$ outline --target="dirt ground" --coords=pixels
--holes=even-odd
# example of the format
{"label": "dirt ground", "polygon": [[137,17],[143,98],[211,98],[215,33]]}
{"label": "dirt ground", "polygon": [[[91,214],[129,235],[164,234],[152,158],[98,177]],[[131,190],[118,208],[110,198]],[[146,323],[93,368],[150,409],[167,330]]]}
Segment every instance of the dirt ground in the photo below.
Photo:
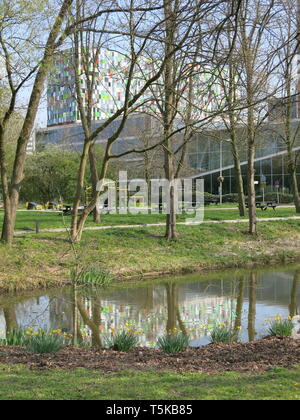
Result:
{"label": "dirt ground", "polygon": [[32,369],[44,370],[51,369],[70,369],[83,368],[100,370],[107,373],[123,370],[159,370],[181,372],[193,372],[214,373],[227,371],[248,372],[262,372],[275,367],[283,367],[287,368],[300,363],[300,341],[295,341],[291,339],[282,339],[270,338],[249,343],[213,344],[198,348],[189,348],[179,353],[172,355],[167,355],[158,349],[142,348],[137,348],[127,353],[95,348],[89,349],[68,347],[55,354],[41,355],[30,354],[24,348],[16,347],[0,347],[0,364],[22,364]]}

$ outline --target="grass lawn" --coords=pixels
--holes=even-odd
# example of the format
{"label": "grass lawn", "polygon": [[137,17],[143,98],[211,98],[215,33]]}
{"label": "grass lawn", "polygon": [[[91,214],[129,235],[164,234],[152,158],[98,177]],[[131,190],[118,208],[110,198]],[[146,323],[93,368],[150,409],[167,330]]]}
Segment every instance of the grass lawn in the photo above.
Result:
{"label": "grass lawn", "polygon": [[240,374],[232,372],[216,376],[210,376],[202,374],[190,373],[179,374],[167,372],[148,372],[126,371],[108,374],[98,371],[93,371],[81,369],[73,371],[54,370],[44,371],[34,371],[21,366],[6,366],[0,366],[0,400],[144,400],[265,400],[300,400],[300,366],[296,367],[291,370],[281,369],[274,369],[266,373],[257,375],[245,374]]}
{"label": "grass lawn", "polygon": [[[17,215],[16,226],[16,230],[35,230],[35,224],[38,220],[40,224],[40,229],[63,228],[65,224],[70,227],[71,216],[64,216],[64,222],[61,214],[56,212],[26,211],[19,211]],[[128,215],[103,215],[100,226],[131,225],[142,224],[165,223],[165,215],[157,214],[158,215],[152,214],[145,215],[141,214],[135,215],[130,214]],[[225,205],[226,206],[211,206],[205,208],[205,220],[208,221],[228,220],[241,219],[237,207],[229,205],[229,207]],[[294,208],[279,207],[276,211],[269,209],[266,211],[257,210],[257,214],[259,218],[283,217],[292,217],[297,215]],[[184,222],[188,216],[184,215],[180,215],[178,219],[179,222]],[[95,226],[91,216],[87,222],[86,226]],[[3,211],[0,211],[0,225],[3,220]],[[247,216],[242,219],[247,219]]]}
{"label": "grass lawn", "polygon": [[[247,234],[247,223],[214,225],[208,224],[197,226],[177,226],[180,237],[179,242],[167,242],[164,238],[164,227],[139,228],[84,232],[81,244],[76,247],[81,264],[88,267],[97,266],[105,267],[119,279],[125,280],[132,276],[143,277],[148,274],[155,276],[161,274],[180,274],[206,270],[245,267],[255,264],[266,265],[296,261],[300,256],[300,224],[298,220],[284,220],[272,222],[259,223],[259,233],[256,238]],[[66,233],[41,233],[37,235],[23,235],[16,237],[11,248],[0,244],[0,290],[21,290],[64,285],[69,279],[70,268],[74,265],[74,255],[68,242]]]}

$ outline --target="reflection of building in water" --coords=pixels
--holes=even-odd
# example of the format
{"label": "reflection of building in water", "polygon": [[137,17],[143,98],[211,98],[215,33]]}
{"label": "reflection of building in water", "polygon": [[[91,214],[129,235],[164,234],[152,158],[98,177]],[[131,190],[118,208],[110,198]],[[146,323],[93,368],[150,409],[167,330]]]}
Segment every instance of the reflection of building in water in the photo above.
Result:
{"label": "reflection of building in water", "polygon": [[[71,297],[64,295],[60,297],[51,296],[45,295],[47,296],[38,296],[34,298],[27,299],[23,301],[14,303],[9,305],[10,312],[13,312],[14,324],[12,327],[27,328],[32,327],[37,328],[52,329],[60,328],[72,333],[72,304]],[[4,309],[0,311],[0,338],[5,336],[7,325],[7,307],[4,307]]]}
{"label": "reflection of building in water", "polygon": [[50,310],[50,324],[53,329],[59,328],[69,333],[72,333],[73,325],[73,319],[72,298],[72,294],[66,295],[60,298],[55,298],[51,299],[49,306]]}
{"label": "reflection of building in water", "polygon": [[0,312],[0,339],[6,338],[5,337],[6,325],[3,311],[1,309]]}
{"label": "reflection of building in water", "polygon": [[[145,309],[141,308],[136,305],[129,305],[112,302],[108,300],[101,300],[101,321],[100,330],[102,334],[111,334],[111,328],[117,330],[123,327],[128,323],[143,331],[143,335],[140,338],[140,345],[155,346],[159,337],[166,333],[169,313],[170,309],[167,302],[167,293],[164,294],[164,304],[156,305],[154,296],[152,309]],[[227,322],[235,317],[235,302],[229,297],[204,297],[199,296],[189,300],[181,300],[180,304],[174,301],[170,303],[178,308],[178,317],[174,327],[181,329],[180,320],[182,321],[186,329],[188,329],[192,339],[203,337],[208,333],[209,328],[216,324]],[[91,320],[93,316],[93,301],[90,299],[85,299],[85,308]],[[81,329],[88,337],[91,337],[91,331],[89,327],[82,322]]]}
{"label": "reflection of building in water", "polygon": [[[153,286],[125,288],[113,288],[79,292],[78,304],[81,332],[86,331],[94,343],[112,327],[117,329],[128,322],[145,331],[140,341],[142,345],[155,345],[158,337],[166,333],[167,329],[184,328],[191,330],[191,337],[194,345],[202,344],[207,338],[198,340],[207,333],[206,326],[230,321],[238,313],[234,325],[242,327],[241,338],[244,342],[255,335],[256,331],[261,337],[266,331],[264,320],[280,313],[284,316],[298,314],[300,309],[300,271],[263,273],[252,279],[249,275],[219,279],[186,283],[171,282]],[[32,326],[44,328],[61,328],[73,333],[74,300],[71,290],[61,292],[50,292],[43,296],[26,298],[0,298],[0,328],[5,334],[6,326],[12,328],[16,325],[22,327]]]}

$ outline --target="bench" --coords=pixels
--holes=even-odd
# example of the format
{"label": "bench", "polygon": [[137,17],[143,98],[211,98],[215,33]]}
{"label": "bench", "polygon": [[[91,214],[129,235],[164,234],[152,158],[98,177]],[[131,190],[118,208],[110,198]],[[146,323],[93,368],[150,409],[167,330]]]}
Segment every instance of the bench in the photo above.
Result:
{"label": "bench", "polygon": [[211,199],[213,200],[205,200],[204,203],[205,206],[208,206],[212,204],[217,205],[219,204],[219,202],[216,198],[215,200]]}
{"label": "bench", "polygon": [[[267,203],[258,202],[256,203],[256,208],[259,209],[263,210],[261,211],[266,211],[269,209],[267,208],[272,208],[275,212],[278,204],[274,202],[265,202]],[[247,203],[246,202],[246,207],[249,208],[249,204]]]}
{"label": "bench", "polygon": [[[73,210],[73,207],[71,206],[65,206],[65,208],[63,210],[63,214],[66,215],[71,215]],[[81,214],[87,206],[80,206],[78,209],[78,213]]]}

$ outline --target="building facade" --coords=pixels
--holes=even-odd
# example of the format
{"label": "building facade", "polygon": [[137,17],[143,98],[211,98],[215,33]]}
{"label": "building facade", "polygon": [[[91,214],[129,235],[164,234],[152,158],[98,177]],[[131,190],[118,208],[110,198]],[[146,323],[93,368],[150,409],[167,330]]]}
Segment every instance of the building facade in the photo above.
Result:
{"label": "building facade", "polygon": [[[100,121],[109,118],[124,104],[126,84],[125,83],[128,74],[129,66],[129,62],[126,56],[116,52],[105,49],[101,49],[97,56],[94,56],[95,52],[91,51],[90,55],[88,68],[85,68],[84,62],[81,58],[79,68],[75,67],[72,50],[66,50],[61,52],[55,56],[47,85],[47,114],[48,126],[52,126],[77,123],[81,122],[76,96],[75,77],[75,72],[78,72],[80,79],[82,100],[85,107],[89,99],[87,91],[87,72],[94,77],[93,85],[92,110],[92,121]],[[135,93],[149,72],[147,70],[151,64],[150,60],[143,59],[143,70],[135,72],[134,78],[131,85],[131,94]]]}
{"label": "building facade", "polygon": [[[202,178],[205,182],[205,191],[215,195],[219,194],[219,178],[221,174],[224,178],[223,189],[223,194],[232,194],[237,192],[233,157],[228,133],[223,127],[218,130],[212,130],[197,136],[195,138],[189,150],[188,158],[190,167],[199,171],[193,178]],[[287,194],[291,193],[291,183],[288,166],[287,149],[284,139],[284,124],[281,122],[266,122],[257,133],[257,143],[255,164],[256,180],[258,182],[257,193],[261,193],[261,185],[264,185],[265,192],[278,192]],[[245,128],[240,128],[238,132],[239,140],[239,150],[245,190],[247,192],[247,149]],[[299,120],[294,120],[292,124],[293,128],[293,133],[296,137],[295,145],[294,149],[295,153],[300,155],[300,143]],[[298,159],[298,181],[300,187],[300,162]]]}

